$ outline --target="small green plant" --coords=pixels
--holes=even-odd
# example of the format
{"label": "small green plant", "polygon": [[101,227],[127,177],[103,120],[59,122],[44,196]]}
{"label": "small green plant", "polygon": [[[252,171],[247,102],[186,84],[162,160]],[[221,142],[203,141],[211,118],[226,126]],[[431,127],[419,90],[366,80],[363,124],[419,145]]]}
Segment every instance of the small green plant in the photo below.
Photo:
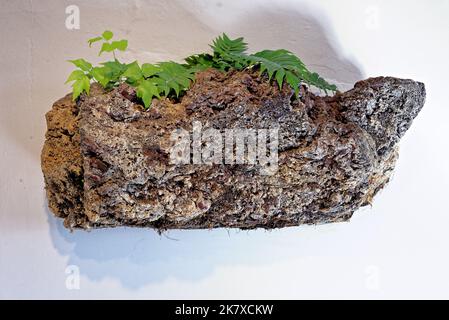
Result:
{"label": "small green plant", "polygon": [[284,49],[274,50],[265,50],[252,54],[246,54],[247,46],[242,37],[232,40],[225,33],[214,40],[211,46],[213,50],[213,54],[201,54],[191,56],[185,59],[189,67],[199,70],[211,67],[226,71],[233,68],[239,70],[246,68],[259,66],[261,73],[266,72],[270,81],[274,77],[281,89],[285,80],[295,91],[295,94],[298,94],[299,85],[302,81],[325,91],[336,91],[336,86],[328,83],[316,73],[310,72],[299,58],[289,51]]}
{"label": "small green plant", "polygon": [[124,39],[117,41],[109,41],[113,39],[113,34],[111,31],[105,30],[101,36],[95,37],[88,40],[88,43],[90,47],[91,47],[93,43],[100,41],[102,41],[102,45],[99,53],[99,57],[103,52],[112,52],[114,59],[115,60],[116,60],[116,56],[115,54],[116,50],[124,51],[126,50],[128,45],[128,41]]}
{"label": "small green plant", "polygon": [[270,82],[273,78],[282,89],[284,82],[293,88],[297,97],[299,89],[299,84],[303,82],[316,87],[325,91],[336,91],[336,86],[328,83],[316,73],[310,72],[299,58],[289,51],[283,49],[275,50],[264,50],[251,55],[247,53],[247,46],[243,38],[231,39],[225,34],[216,38],[211,46],[213,54],[203,53],[190,56],[185,59],[185,63],[181,64],[171,61],[154,64],[146,63],[141,65],[136,61],[128,64],[120,62],[116,56],[116,51],[126,51],[128,44],[128,40],[112,40],[114,34],[110,31],[105,31],[102,35],[88,40],[89,46],[101,40],[102,44],[99,55],[105,52],[112,52],[113,60],[104,62],[95,67],[85,59],[68,60],[78,68],[69,75],[66,83],[72,82],[74,100],[79,97],[82,92],[89,94],[91,80],[99,83],[107,90],[125,82],[136,88],[137,97],[141,99],[146,109],[150,107],[152,99],[173,95],[177,97],[190,88],[197,72],[210,68],[214,68],[225,72],[232,69],[241,70],[249,68],[259,68],[261,73],[266,73]]}

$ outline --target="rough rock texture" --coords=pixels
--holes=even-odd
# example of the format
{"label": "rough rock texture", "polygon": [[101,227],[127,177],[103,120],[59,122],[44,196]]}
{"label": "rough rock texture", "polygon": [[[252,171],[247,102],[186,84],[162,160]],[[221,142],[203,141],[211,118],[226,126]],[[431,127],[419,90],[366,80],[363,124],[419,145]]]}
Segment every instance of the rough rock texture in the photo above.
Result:
{"label": "rough rock texture", "polygon": [[[66,227],[77,228],[113,227],[123,225],[156,228],[160,230],[175,228],[211,228],[220,227],[257,228],[272,228],[305,224],[314,224],[348,220],[359,207],[369,204],[374,196],[388,181],[397,157],[397,143],[425,103],[425,91],[423,83],[388,77],[371,78],[357,83],[353,90],[330,97],[318,97],[302,86],[299,99],[295,99],[291,89],[285,85],[281,91],[254,72],[233,72],[226,74],[210,70],[198,74],[196,82],[183,98],[177,102],[166,99],[154,102],[150,110],[145,112],[137,103],[133,89],[124,85],[106,93],[99,87],[94,85],[89,96],[84,96],[75,104],[68,96],[57,101],[47,116],[48,131],[42,154],[42,167],[44,174],[49,206],[56,216],[64,218]],[[221,130],[233,128],[279,128],[279,169],[274,175],[261,175],[257,165],[171,165],[169,159],[171,130],[182,128],[191,130],[193,120],[200,121],[204,129],[212,127]]]}

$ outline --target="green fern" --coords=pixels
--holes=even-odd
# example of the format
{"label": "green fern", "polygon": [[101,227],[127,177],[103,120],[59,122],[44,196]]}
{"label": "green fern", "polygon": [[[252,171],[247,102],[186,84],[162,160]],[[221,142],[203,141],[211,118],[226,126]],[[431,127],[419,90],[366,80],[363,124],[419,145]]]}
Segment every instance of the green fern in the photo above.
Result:
{"label": "green fern", "polygon": [[186,63],[187,64],[183,65],[194,72],[197,72],[205,70],[209,68],[213,68],[215,63],[213,56],[209,54],[204,53],[202,54],[198,54],[192,55],[184,59]]}
{"label": "green fern", "polygon": [[144,104],[145,108],[149,108],[154,97],[160,98],[160,90],[154,82],[150,80],[142,80],[137,87],[136,90],[137,97],[141,98]]}
{"label": "green fern", "polygon": [[138,63],[134,62],[128,66],[128,69],[123,73],[123,77],[126,78],[126,82],[136,87],[137,89],[137,95],[144,103],[145,108],[149,108],[154,97],[168,96],[173,93],[178,97],[179,95],[190,87],[191,82],[194,78],[194,72],[180,64],[171,61],[157,64],[143,64],[141,68]]}
{"label": "green fern", "polygon": [[247,49],[247,45],[241,37],[233,40],[228,37],[224,32],[223,34],[216,38],[210,46],[213,50],[213,55],[205,53],[192,55],[184,59],[187,67],[195,71],[201,71],[211,67],[223,71],[227,71],[232,68],[240,70],[248,66],[247,56],[245,52]]}
{"label": "green fern", "polygon": [[240,54],[244,53],[247,49],[247,43],[244,42],[242,37],[232,40],[224,33],[218,37],[214,40],[212,45],[210,45],[214,52],[222,56],[233,54]]}
{"label": "green fern", "polygon": [[253,65],[260,65],[260,70],[263,74],[266,70],[269,80],[274,76],[280,88],[282,88],[283,81],[287,71],[289,71],[294,75],[296,75],[302,71],[304,71],[305,67],[302,61],[289,51],[282,49],[278,50],[266,50],[262,51],[250,56],[249,60],[255,64]]}
{"label": "green fern", "polygon": [[328,83],[317,74],[309,71],[301,60],[291,52],[285,49],[273,50],[265,50],[250,55],[246,54],[247,46],[243,38],[231,39],[224,33],[216,38],[211,46],[213,50],[213,55],[205,54],[192,55],[185,59],[187,67],[195,71],[200,71],[212,67],[223,71],[227,71],[231,69],[241,70],[249,67],[260,67],[260,71],[267,74],[270,81],[273,77],[281,89],[284,81],[293,88],[297,97],[300,83],[304,82],[325,91],[336,91],[336,86]]}
{"label": "green fern", "polygon": [[193,71],[186,68],[180,64],[171,61],[169,62],[163,62],[158,64],[161,70],[160,72],[156,73],[157,76],[154,80],[158,87],[163,91],[166,96],[173,90],[178,98],[180,92],[188,89],[195,75]]}
{"label": "green fern", "polygon": [[123,73],[123,77],[127,83],[137,88],[137,95],[144,103],[145,108],[149,108],[154,97],[168,96],[173,93],[178,97],[181,93],[189,88],[192,80],[194,79],[194,72],[175,62],[164,62],[157,64],[144,64],[140,67],[137,61],[127,65],[127,69]]}
{"label": "green fern", "polygon": [[69,76],[65,83],[73,82],[72,85],[72,99],[75,100],[83,91],[89,94],[90,88],[90,79],[89,77],[84,71],[80,70],[74,70]]}
{"label": "green fern", "polygon": [[337,89],[336,85],[328,83],[327,81],[314,72],[312,74],[310,71],[306,71],[308,72],[304,75],[304,81],[310,85],[323,90],[324,90],[326,94],[328,91],[336,92],[338,90]]}
{"label": "green fern", "polygon": [[326,91],[336,91],[336,86],[328,83],[316,73],[310,72],[299,58],[289,51],[283,49],[275,50],[266,50],[253,54],[247,54],[247,45],[242,38],[231,39],[224,33],[215,39],[210,47],[214,50],[212,54],[204,53],[189,56],[185,60],[185,64],[180,64],[172,61],[155,64],[145,63],[141,67],[137,61],[128,64],[122,63],[116,58],[116,50],[121,51],[127,50],[128,40],[112,41],[113,33],[105,30],[102,35],[88,40],[89,46],[98,41],[103,41],[99,55],[103,52],[111,52],[114,60],[104,62],[95,67],[90,63],[83,59],[70,60],[78,69],[71,73],[66,82],[72,82],[74,100],[78,98],[82,92],[89,94],[90,88],[90,81],[94,80],[101,84],[107,90],[125,82],[136,88],[137,95],[143,102],[145,108],[149,108],[153,98],[174,95],[178,97],[191,86],[197,72],[210,68],[214,68],[223,71],[234,69],[240,70],[252,67],[259,67],[261,73],[266,73],[270,82],[273,78],[281,89],[285,82],[298,94],[300,84],[305,83]]}
{"label": "green fern", "polygon": [[298,85],[303,81],[327,92],[327,90],[336,91],[336,86],[328,83],[322,78],[318,76],[318,74],[310,72],[299,58],[289,51],[284,49],[277,50],[265,50],[249,56],[248,59],[255,65],[259,65],[261,73],[266,72],[270,81],[273,76],[281,89],[285,79],[288,84],[295,90],[295,94],[298,95]]}
{"label": "green fern", "polygon": [[126,69],[123,73],[122,77],[125,78],[127,83],[131,85],[136,85],[140,82],[139,81],[143,80],[143,74],[141,68],[138,63],[139,62],[135,61],[129,64],[128,64]]}
{"label": "green fern", "polygon": [[231,40],[224,32],[222,35],[216,38],[210,46],[213,50],[213,67],[223,71],[227,71],[232,68],[239,70],[243,69],[248,67],[248,63],[246,51],[247,49],[247,43],[244,42],[242,37]]}

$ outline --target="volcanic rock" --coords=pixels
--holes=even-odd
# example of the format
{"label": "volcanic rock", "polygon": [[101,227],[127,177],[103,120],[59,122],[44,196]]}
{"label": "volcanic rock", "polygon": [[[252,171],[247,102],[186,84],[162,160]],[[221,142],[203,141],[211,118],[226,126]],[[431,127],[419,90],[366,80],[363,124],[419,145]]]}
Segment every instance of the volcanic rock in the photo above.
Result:
{"label": "volcanic rock", "polygon": [[[372,203],[373,196],[389,182],[398,154],[398,143],[424,105],[425,89],[423,83],[389,77],[372,78],[356,83],[352,90],[332,96],[317,96],[302,85],[297,99],[291,88],[286,85],[281,89],[256,72],[246,71],[222,73],[215,70],[208,70],[198,74],[195,83],[179,101],[171,99],[154,100],[149,110],[144,110],[137,100],[134,89],[124,84],[107,92],[97,85],[93,85],[89,96],[84,95],[75,103],[69,95],[57,101],[46,115],[48,128],[41,158],[49,207],[56,216],[64,219],[67,228],[91,228],[125,226],[148,227],[159,230],[226,227],[248,229],[261,227],[266,229],[305,224],[318,224],[348,220],[359,207]],[[172,162],[173,132],[182,129],[191,133],[196,122],[203,131],[212,128],[222,133],[232,129],[276,129],[278,133],[277,152],[277,166],[268,175],[258,163],[177,164]]]}

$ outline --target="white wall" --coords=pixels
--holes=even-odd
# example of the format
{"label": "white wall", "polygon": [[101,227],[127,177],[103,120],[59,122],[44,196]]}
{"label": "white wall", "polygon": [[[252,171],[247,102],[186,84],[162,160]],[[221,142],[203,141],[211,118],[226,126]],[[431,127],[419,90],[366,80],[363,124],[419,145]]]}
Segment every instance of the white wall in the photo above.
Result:
{"label": "white wall", "polygon": [[[449,183],[447,128],[449,114],[446,102],[449,48],[449,1],[357,1],[353,0],[325,1],[224,1],[142,1],[69,1],[0,1],[0,93],[0,298],[445,298],[449,298],[448,211],[446,206]],[[45,131],[44,115],[54,101],[70,90],[63,82],[72,68],[65,60],[82,57],[97,61],[96,50],[87,48],[85,40],[109,28],[130,41],[130,51],[122,59],[149,61],[171,59],[178,60],[191,53],[206,50],[211,39],[223,31],[233,36],[244,36],[254,51],[264,48],[287,48],[300,55],[309,67],[337,83],[342,89],[349,88],[355,81],[369,76],[386,75],[415,79],[425,83],[428,93],[427,104],[402,141],[400,158],[393,180],[374,201],[373,207],[359,210],[350,223],[282,229],[269,232],[261,231],[242,232],[221,230],[205,231],[173,231],[162,237],[150,230],[117,229],[69,233],[49,212],[46,205],[39,159]],[[67,30],[65,9],[68,4],[80,6],[80,30]],[[68,266],[76,266],[80,273],[80,290],[69,290],[66,285]]]}

